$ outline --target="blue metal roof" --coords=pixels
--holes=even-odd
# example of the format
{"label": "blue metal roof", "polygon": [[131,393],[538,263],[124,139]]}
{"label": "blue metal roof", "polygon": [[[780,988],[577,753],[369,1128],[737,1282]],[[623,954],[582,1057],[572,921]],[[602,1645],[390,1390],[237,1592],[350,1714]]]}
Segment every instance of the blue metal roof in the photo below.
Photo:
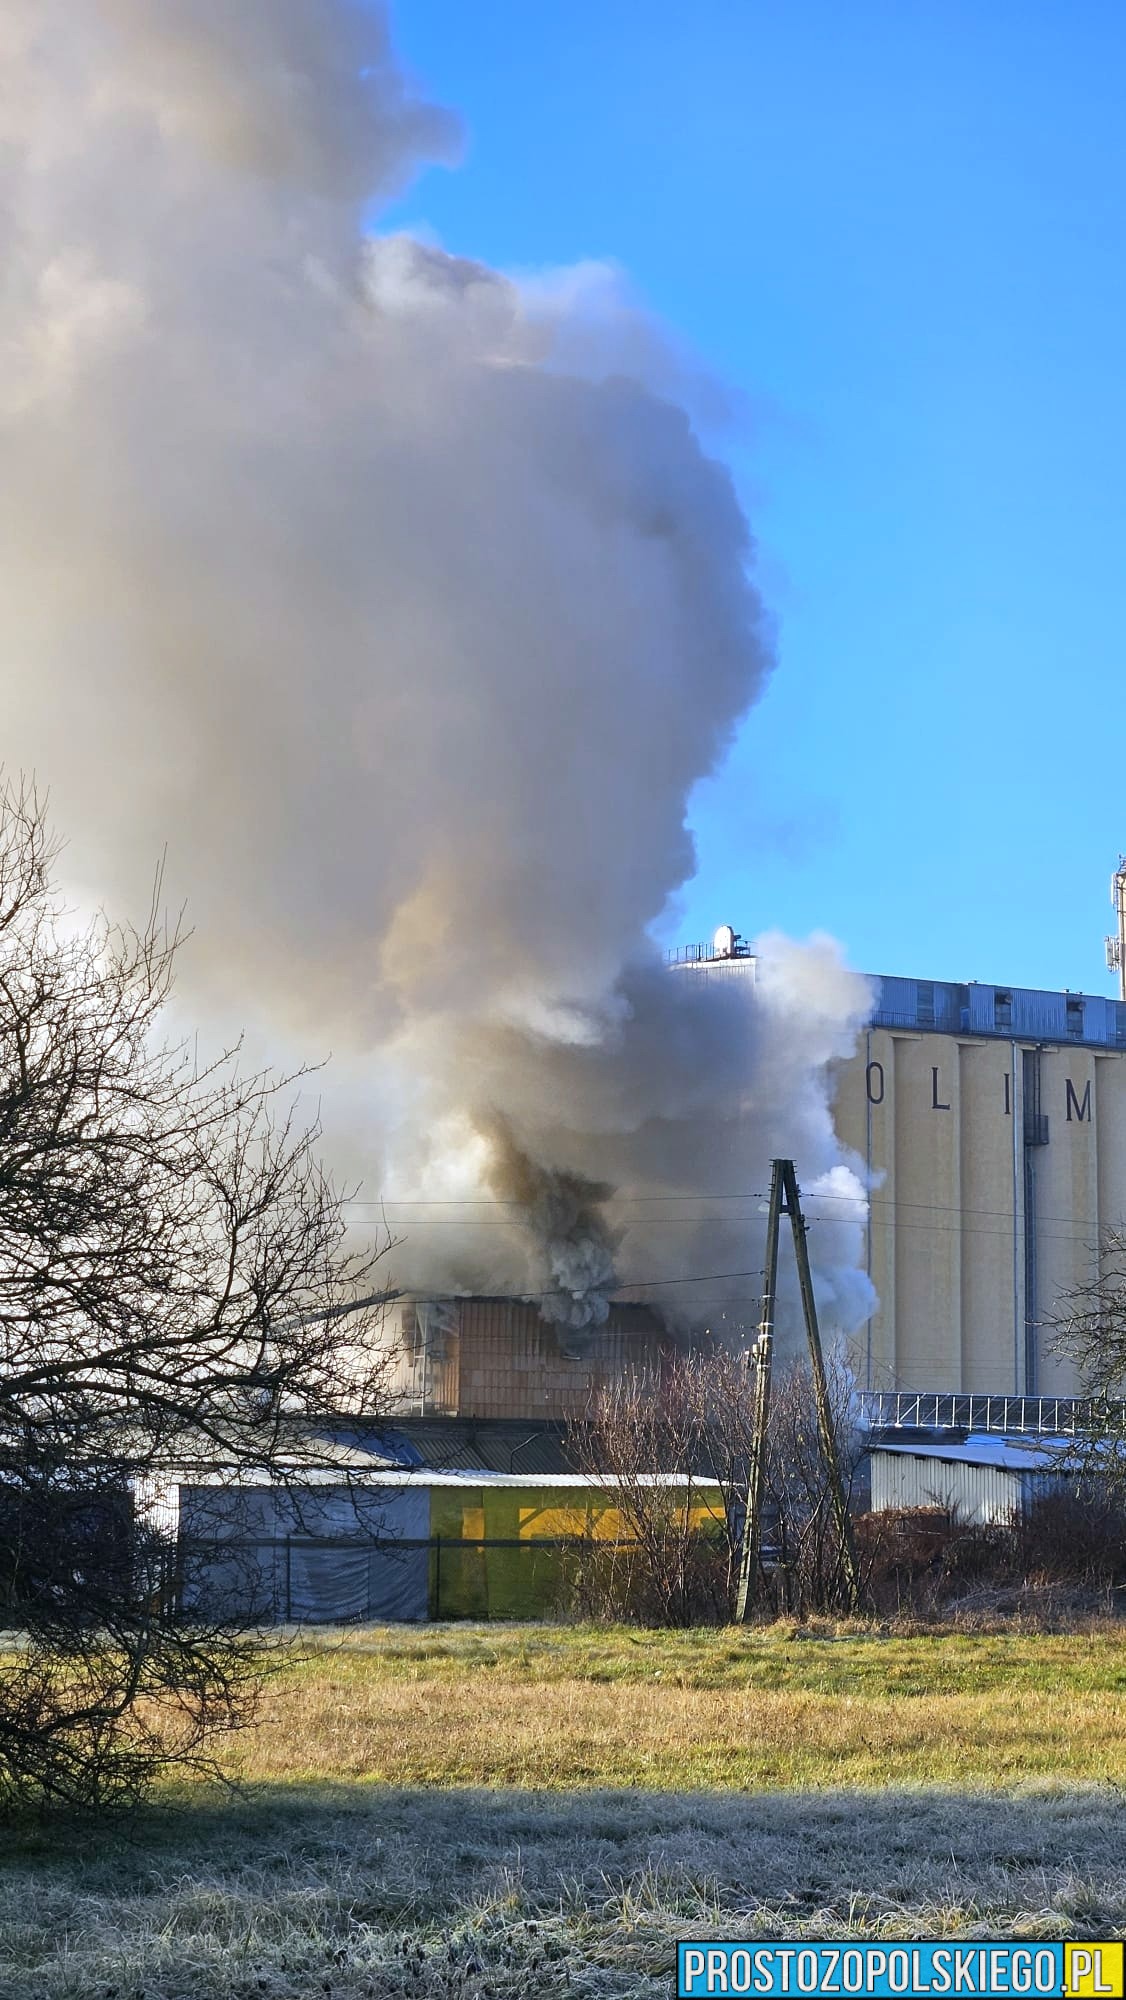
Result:
{"label": "blue metal roof", "polygon": [[[883,1028],[995,1037],[1030,1042],[1055,1042],[1126,1050],[1126,1002],[1100,995],[1032,989],[975,982],[963,983],[877,975],[878,999],[869,1025]],[[665,954],[670,964],[755,977],[757,959],[748,947],[742,946],[733,954],[726,954],[713,945],[701,944]]]}
{"label": "blue metal roof", "polygon": [[1035,1042],[1054,1042],[1126,1049],[1126,1003],[1103,996],[1012,987],[971,982],[925,981],[895,976],[882,976],[871,1026],[997,1037]]}

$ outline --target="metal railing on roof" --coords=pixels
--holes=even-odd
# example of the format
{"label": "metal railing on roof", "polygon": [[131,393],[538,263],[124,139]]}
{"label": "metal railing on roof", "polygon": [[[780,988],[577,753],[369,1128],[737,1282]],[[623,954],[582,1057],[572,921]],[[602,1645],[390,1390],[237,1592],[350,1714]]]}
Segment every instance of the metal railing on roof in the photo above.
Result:
{"label": "metal railing on roof", "polygon": [[1035,1397],[957,1393],[861,1392],[862,1423],[872,1432],[935,1431],[983,1432],[1009,1435],[1072,1436],[1126,1432],[1126,1403],[1079,1397]]}
{"label": "metal railing on roof", "polygon": [[666,951],[664,960],[670,965],[705,963],[721,963],[748,962],[755,956],[748,946],[740,942],[733,950],[720,950],[710,943],[701,943],[695,945],[673,948]]}

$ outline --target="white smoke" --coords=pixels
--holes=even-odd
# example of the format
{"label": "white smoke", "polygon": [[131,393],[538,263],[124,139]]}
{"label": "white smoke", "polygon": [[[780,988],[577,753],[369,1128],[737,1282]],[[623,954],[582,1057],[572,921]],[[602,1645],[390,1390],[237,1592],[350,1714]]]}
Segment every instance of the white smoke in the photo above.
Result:
{"label": "white smoke", "polygon": [[[403,236],[365,235],[369,203],[402,187],[421,160],[455,156],[457,125],[413,90],[395,63],[381,10],[352,0],[6,0],[0,27],[0,654],[8,760],[49,781],[74,885],[118,908],[137,907],[162,846],[195,928],[181,989],[197,1015],[249,1028],[273,1053],[334,1051],[323,1107],[332,1156],[377,1189],[458,1205],[404,1212],[403,1278],[553,1291],[560,1314],[597,1320],[612,1276],[682,1279],[750,1268],[762,1236],[755,1201],[775,1151],[832,1195],[814,1248],[821,1294],[845,1324],[868,1309],[856,1259],[860,1191],[832,1135],[824,1068],[848,1048],[869,996],[825,945],[770,947],[757,997],[663,972],[647,930],[695,864],[684,808],[693,783],[717,764],[770,667],[770,632],[748,575],[753,549],[728,473],[705,452],[677,395],[701,398],[672,345],[602,266],[523,282]],[[538,1172],[613,1184],[618,1194],[584,1249],[574,1215],[560,1265],[557,1204],[496,1209],[497,1130]],[[707,1312],[715,1283],[641,1293]]]}

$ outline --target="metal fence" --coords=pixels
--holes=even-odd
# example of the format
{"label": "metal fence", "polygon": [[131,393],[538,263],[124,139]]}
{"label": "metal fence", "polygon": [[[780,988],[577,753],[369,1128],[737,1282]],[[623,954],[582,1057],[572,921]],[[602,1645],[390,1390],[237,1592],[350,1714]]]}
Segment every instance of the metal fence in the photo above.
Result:
{"label": "metal fence", "polygon": [[1035,1397],[953,1393],[863,1392],[860,1397],[863,1424],[873,1432],[920,1431],[949,1431],[1063,1437],[1126,1431],[1126,1403],[1078,1397]]}

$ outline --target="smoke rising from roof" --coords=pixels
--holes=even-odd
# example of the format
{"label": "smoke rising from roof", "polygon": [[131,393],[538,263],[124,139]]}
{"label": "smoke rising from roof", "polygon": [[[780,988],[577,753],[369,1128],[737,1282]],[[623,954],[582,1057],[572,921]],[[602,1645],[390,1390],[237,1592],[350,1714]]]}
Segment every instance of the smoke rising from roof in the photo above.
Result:
{"label": "smoke rising from roof", "polygon": [[616,1258],[617,1240],[606,1223],[605,1206],[616,1193],[610,1183],[593,1181],[581,1174],[541,1165],[519,1147],[507,1122],[498,1116],[482,1132],[489,1146],[488,1181],[500,1201],[519,1210],[519,1228],[542,1252],[544,1281],[539,1293],[543,1315],[557,1325],[580,1329],[604,1324],[609,1315],[609,1295],[617,1283]]}
{"label": "smoke rising from roof", "polygon": [[[329,1153],[373,1187],[477,1203],[493,1184],[499,1130],[534,1182],[524,1228],[469,1228],[492,1209],[451,1209],[459,1228],[407,1226],[397,1276],[577,1293],[556,1307],[577,1323],[604,1310],[607,1257],[650,1278],[743,1268],[761,1229],[704,1218],[619,1234],[631,1200],[753,1191],[776,1150],[845,1196],[813,1247],[823,1291],[843,1319],[862,1317],[868,1294],[854,1267],[861,1201],[831,1132],[823,1065],[848,1047],[869,995],[826,945],[776,945],[757,997],[664,974],[646,931],[695,864],[684,808],[693,783],[716,765],[770,669],[770,631],[749,576],[753,547],[728,474],[703,448],[677,395],[694,388],[672,345],[601,265],[524,282],[401,235],[369,236],[364,217],[427,160],[457,155],[457,121],[415,91],[396,64],[381,10],[347,0],[222,0],[7,0],[0,32],[0,449],[0,644],[9,758],[48,780],[76,887],[119,908],[139,906],[161,847],[196,928],[181,985],[190,1008],[277,1051],[334,1052],[323,1098]],[[569,1224],[570,1265],[552,1264],[559,1189],[611,1182],[609,1209],[590,1198],[587,1249]]]}

